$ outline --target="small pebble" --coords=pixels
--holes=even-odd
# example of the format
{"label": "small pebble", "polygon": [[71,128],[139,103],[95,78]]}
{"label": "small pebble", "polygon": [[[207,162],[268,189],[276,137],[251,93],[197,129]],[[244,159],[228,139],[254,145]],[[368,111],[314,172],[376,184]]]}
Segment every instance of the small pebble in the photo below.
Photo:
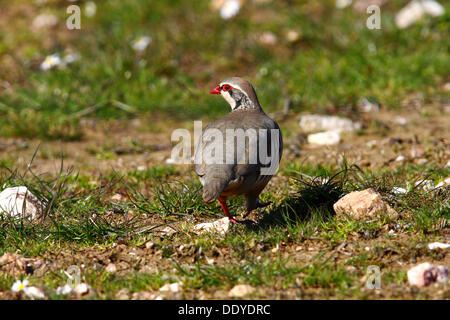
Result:
{"label": "small pebble", "polygon": [[158,290],[161,292],[167,292],[176,293],[181,291],[182,287],[182,283],[181,282],[177,282],[175,283],[168,283],[163,286]]}
{"label": "small pebble", "polygon": [[111,263],[110,263],[106,266],[105,270],[106,272],[113,273],[117,271],[117,268],[115,264]]}
{"label": "small pebble", "polygon": [[428,245],[428,247],[430,250],[439,249],[446,249],[450,248],[450,244],[437,242],[433,242]]}
{"label": "small pebble", "polygon": [[436,266],[430,263],[426,262],[418,265],[410,269],[407,274],[408,276],[408,280],[410,285],[421,287],[427,286],[436,282],[440,282],[444,283],[448,281],[448,269],[444,266]]}
{"label": "small pebble", "polygon": [[229,292],[228,295],[230,297],[237,297],[237,298],[246,296],[253,293],[255,290],[252,286],[245,284],[235,285]]}

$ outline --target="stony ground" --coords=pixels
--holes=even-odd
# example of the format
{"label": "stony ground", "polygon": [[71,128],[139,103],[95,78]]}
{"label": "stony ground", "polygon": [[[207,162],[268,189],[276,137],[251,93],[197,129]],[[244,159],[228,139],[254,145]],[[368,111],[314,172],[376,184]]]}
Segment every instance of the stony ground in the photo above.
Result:
{"label": "stony ground", "polygon": [[[449,51],[443,50],[449,38],[448,18],[449,2],[441,1],[447,13],[436,17],[426,16],[404,30],[397,27],[395,17],[408,1],[381,1],[382,29],[373,31],[364,27],[367,16],[360,0],[345,9],[337,9],[334,1],[243,1],[239,14],[229,20],[221,19],[218,1],[173,2],[132,0],[97,2],[93,15],[92,1],[80,1],[83,12],[81,30],[69,31],[65,26],[67,1],[0,1],[0,190],[25,185],[46,207],[42,215],[32,221],[0,216],[0,299],[240,299],[450,299],[449,283],[438,282],[422,287],[409,284],[407,271],[423,262],[450,267],[448,249],[428,249],[432,242],[449,243],[449,187],[445,183],[450,175]],[[279,171],[264,191],[262,200],[274,203],[242,219],[242,199],[232,199],[231,208],[240,222],[223,233],[196,233],[194,226],[223,218],[219,204],[203,205],[200,185],[191,165],[171,164],[171,132],[179,127],[192,131],[195,119],[205,124],[229,112],[226,102],[206,92],[229,74],[246,76],[255,86],[264,109],[279,123],[286,143]],[[298,125],[301,117],[307,114],[336,115],[362,124],[358,130],[342,133],[336,145],[318,146],[308,142],[309,133]],[[333,206],[342,196],[371,188],[399,215],[391,218],[382,212],[371,218],[336,214]],[[72,57],[75,61],[43,70],[47,56]],[[380,289],[370,289],[367,284],[373,283],[373,268],[380,270]],[[135,50],[135,42],[148,35],[152,39],[144,50]]]}
{"label": "stony ground", "polygon": [[[65,169],[74,167],[68,178],[72,180],[65,193],[71,198],[76,192],[87,195],[100,191],[102,200],[109,203],[103,211],[94,203],[87,217],[78,209],[58,207],[59,214],[79,216],[76,220],[91,219],[92,226],[63,235],[38,228],[38,235],[22,238],[20,243],[12,243],[12,222],[4,222],[9,251],[17,253],[16,268],[3,265],[3,298],[18,298],[18,294],[8,290],[14,279],[26,277],[39,286],[51,297],[61,297],[52,291],[66,283],[68,277],[62,272],[71,266],[79,266],[83,280],[94,289],[84,297],[107,298],[185,298],[192,299],[229,298],[229,291],[235,284],[244,283],[256,288],[246,297],[275,299],[360,298],[440,299],[449,297],[448,284],[437,284],[421,289],[408,285],[405,272],[417,263],[426,262],[449,266],[448,249],[429,250],[427,244],[437,241],[447,243],[450,239],[448,224],[448,188],[435,191],[426,191],[414,186],[416,181],[429,180],[437,184],[449,175],[450,119],[438,106],[422,106],[420,110],[405,112],[384,111],[360,114],[364,127],[357,132],[343,134],[343,141],[335,146],[316,146],[308,143],[298,124],[299,115],[279,117],[280,126],[287,132],[285,151],[279,172],[264,192],[264,198],[274,201],[273,205],[250,216],[223,235],[216,234],[196,235],[192,228],[195,224],[214,221],[222,215],[219,205],[203,206],[200,199],[201,189],[189,165],[165,164],[171,153],[170,129],[186,126],[185,122],[173,123],[160,122],[161,129],[151,127],[145,119],[107,123],[91,120],[84,141],[63,143],[46,143],[25,139],[1,139],[3,162],[25,173],[27,165],[33,158],[31,169],[35,175],[48,179],[60,170],[62,152]],[[366,175],[358,188],[373,187],[400,213],[400,218],[390,220],[386,217],[367,221],[329,216],[329,211],[307,197],[315,197],[326,205],[332,192],[323,188],[314,178],[330,176],[341,169],[344,155],[348,164],[357,164]],[[379,266],[381,273],[381,290],[366,289],[369,265]],[[179,292],[159,292],[164,283],[183,283]],[[295,193],[305,191],[307,204],[317,208],[308,209],[297,202]],[[24,256],[34,266],[27,277],[25,265],[17,265]],[[102,231],[93,230],[97,219],[109,220]],[[393,193],[393,186],[411,190],[406,196]],[[76,239],[77,232],[91,232],[91,237]],[[42,223],[42,228],[62,228],[48,221]],[[142,200],[126,187],[133,188],[148,199]],[[242,212],[238,201],[233,203],[233,212]],[[75,222],[71,221],[65,226],[69,231]],[[294,178],[310,184],[307,188]],[[15,232],[33,232],[26,228]],[[314,177],[312,181],[299,173]],[[34,179],[25,177],[32,185]],[[147,202],[156,202],[151,208]]]}

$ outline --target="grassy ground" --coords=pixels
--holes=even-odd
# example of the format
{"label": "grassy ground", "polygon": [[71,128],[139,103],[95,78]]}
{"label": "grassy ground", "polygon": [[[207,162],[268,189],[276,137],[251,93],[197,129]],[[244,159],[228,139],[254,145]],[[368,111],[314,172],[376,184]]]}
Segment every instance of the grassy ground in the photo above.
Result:
{"label": "grassy ground", "polygon": [[[209,1],[97,1],[97,13],[93,18],[82,16],[82,30],[72,31],[65,29],[67,1],[14,1],[0,1],[0,174],[0,189],[25,184],[48,205],[45,216],[37,225],[1,217],[0,254],[14,253],[43,262],[28,274],[8,272],[0,265],[0,299],[19,299],[10,289],[15,280],[28,278],[33,285],[42,286],[50,298],[63,299],[54,290],[68,281],[64,271],[74,265],[81,269],[81,280],[96,289],[92,299],[147,298],[160,295],[159,288],[169,282],[182,282],[183,290],[178,294],[164,294],[165,298],[222,299],[235,284],[249,284],[257,289],[249,298],[296,299],[344,298],[349,299],[449,299],[450,293],[448,283],[420,289],[408,286],[406,271],[415,264],[426,261],[450,266],[448,252],[428,250],[427,244],[434,241],[449,242],[449,188],[428,191],[415,183],[425,179],[438,183],[450,175],[450,141],[449,92],[445,84],[450,82],[449,25],[449,3],[443,1],[448,13],[438,18],[426,18],[406,31],[395,28],[394,15],[407,1],[390,2],[382,7],[382,30],[369,30],[364,26],[368,15],[349,8],[336,10],[333,1],[247,1],[235,19],[224,21],[210,7]],[[192,225],[222,217],[219,204],[205,205],[201,199],[201,187],[190,165],[166,165],[171,149],[170,133],[177,128],[193,129],[193,120],[202,119],[205,124],[229,111],[225,101],[206,92],[229,75],[243,75],[254,84],[264,109],[276,118],[286,139],[280,170],[264,192],[263,199],[273,201],[272,206],[254,213],[224,236],[193,234]],[[359,132],[346,134],[338,146],[317,148],[305,143],[305,137],[298,127],[299,115],[310,112],[345,115],[364,124]],[[367,222],[335,218],[331,205],[345,193],[372,187],[401,214],[398,220],[380,219]],[[39,65],[48,54],[61,54],[78,51],[81,59],[63,68],[41,71]],[[35,30],[29,25],[43,11],[60,17],[57,26]],[[381,269],[381,290],[366,289],[367,268],[373,264]],[[363,97],[381,103],[381,112],[361,113],[357,105]],[[135,52],[130,45],[139,35],[150,35],[153,41],[144,52]],[[274,46],[258,41],[263,32],[272,32],[278,39]],[[241,213],[242,199],[233,199],[231,211]],[[285,37],[289,31],[297,31],[299,38],[292,42]],[[177,232],[170,236],[160,232],[168,225]],[[393,186],[409,189],[407,194],[395,194]],[[118,268],[116,272],[105,271],[111,262]],[[320,181],[334,176],[326,185]],[[399,116],[408,121],[400,126]],[[405,160],[395,161],[400,154]]]}

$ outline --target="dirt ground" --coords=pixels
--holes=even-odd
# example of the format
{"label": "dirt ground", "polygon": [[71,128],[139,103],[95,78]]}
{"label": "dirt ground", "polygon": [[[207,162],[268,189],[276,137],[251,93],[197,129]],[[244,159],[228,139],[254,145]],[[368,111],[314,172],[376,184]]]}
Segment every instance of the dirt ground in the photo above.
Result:
{"label": "dirt ground", "polygon": [[[361,278],[361,284],[365,281],[365,271],[351,265],[352,259],[366,253],[368,262],[396,270],[407,271],[409,265],[427,262],[450,266],[450,257],[446,250],[429,251],[425,246],[427,242],[422,238],[403,232],[401,225],[395,229],[387,225],[375,234],[354,232],[350,234],[344,242],[331,246],[325,238],[313,237],[302,241],[282,242],[276,249],[257,242],[250,245],[251,250],[236,254],[236,250],[224,244],[217,244],[202,252],[197,251],[192,236],[175,236],[168,241],[163,235],[150,244],[130,245],[125,241],[106,246],[100,245],[88,248],[75,248],[65,245],[47,250],[37,257],[31,258],[34,276],[52,273],[56,274],[72,265],[77,265],[86,270],[102,269],[112,263],[118,268],[114,275],[126,277],[132,273],[172,272],[174,268],[173,259],[182,266],[213,259],[215,265],[228,265],[239,264],[242,259],[258,260],[261,255],[285,258],[293,265],[308,265],[319,253],[326,261],[345,266],[345,270],[353,272]],[[286,115],[278,117],[281,128],[289,133],[285,139],[285,151],[281,165],[281,171],[292,163],[335,164],[341,155],[345,155],[347,161],[372,170],[393,170],[408,163],[423,165],[431,163],[444,167],[448,165],[450,158],[450,116],[439,109],[431,106],[408,112],[384,111],[362,114],[360,120],[363,124],[363,132],[343,134],[343,142],[334,147],[315,147],[306,143],[305,135],[298,127],[298,115],[293,117]],[[75,170],[86,175],[107,172],[112,169],[122,172],[166,164],[166,159],[170,158],[171,147],[170,134],[173,129],[191,126],[186,122],[156,122],[151,119],[140,119],[129,121],[104,122],[92,120],[84,122],[85,134],[83,140],[78,142],[41,142],[33,140],[0,138],[1,156],[9,160],[16,167],[25,169],[39,144],[38,152],[32,163],[32,169],[38,173],[55,173],[59,172],[61,149],[64,156],[64,167],[74,166]],[[393,281],[381,290],[368,290],[362,284],[359,298],[392,299],[415,299],[419,298],[450,299],[449,284],[443,285],[437,290],[433,286],[419,290]],[[344,298],[334,294],[332,288],[326,289],[305,285],[300,276],[295,287],[284,288],[281,282],[269,287],[258,287],[255,298],[284,299]],[[212,287],[207,290],[185,289],[181,295],[174,295],[169,298],[204,299],[226,299],[229,292]],[[270,183],[265,192],[281,194],[287,190],[290,178],[280,172]],[[175,165],[177,169],[177,178],[190,176],[192,168],[188,165]],[[429,239],[450,239],[450,230],[444,225],[437,234],[431,235]],[[142,299],[151,298],[146,292],[127,293],[128,298]],[[0,299],[16,299],[18,294],[8,291],[0,292]],[[263,218],[264,213],[250,215],[249,221],[257,225]],[[180,234],[186,221],[180,221],[170,226]],[[208,218],[194,217],[188,222],[205,222]],[[103,292],[103,297],[114,298],[113,293]],[[19,265],[18,273],[24,273]]]}
{"label": "dirt ground", "polygon": [[[328,163],[335,164],[340,155],[346,156],[348,162],[373,169],[377,169],[386,166],[397,166],[410,162],[422,165],[432,162],[444,167],[450,159],[450,115],[442,111],[440,107],[430,106],[423,109],[402,112],[390,111],[363,114],[359,120],[364,124],[362,134],[348,133],[343,135],[341,143],[336,146],[324,147],[306,144],[306,135],[302,133],[298,125],[299,116],[279,116],[277,120],[282,128],[288,132],[285,142],[285,147],[281,167],[291,162],[300,161],[324,165]],[[70,142],[39,141],[0,137],[0,150],[3,158],[10,159],[20,168],[26,168],[32,158],[34,151],[39,150],[31,165],[37,173],[54,173],[59,171],[61,154],[63,153],[65,166],[71,166],[84,172],[103,171],[113,169],[119,171],[147,168],[157,164],[166,165],[166,161],[171,155],[172,148],[177,142],[171,142],[171,132],[178,128],[186,128],[192,130],[193,122],[177,122],[154,119],[137,119],[130,121],[102,121],[91,119],[83,122],[84,134],[82,141]],[[188,165],[175,165],[183,171],[190,169]],[[394,161],[401,155],[406,159],[400,161]],[[204,127],[209,121],[203,121]]]}

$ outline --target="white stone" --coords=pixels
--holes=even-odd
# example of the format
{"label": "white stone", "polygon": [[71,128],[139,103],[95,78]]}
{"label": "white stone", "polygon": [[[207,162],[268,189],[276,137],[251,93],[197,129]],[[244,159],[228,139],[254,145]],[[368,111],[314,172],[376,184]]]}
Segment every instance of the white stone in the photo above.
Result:
{"label": "white stone", "polygon": [[80,58],[80,54],[75,52],[76,53],[71,53],[64,56],[63,61],[66,64],[70,64],[75,62],[79,60]]}
{"label": "white stone", "polygon": [[450,91],[450,82],[448,82],[444,84],[444,90],[446,91]]}
{"label": "white stone", "polygon": [[228,231],[230,225],[230,221],[228,217],[223,218],[215,221],[211,223],[202,223],[195,226],[194,227],[194,231],[198,234],[202,234],[206,232],[216,232],[223,235],[224,234]]}
{"label": "white stone", "polygon": [[419,158],[421,159],[417,159],[416,162],[418,165],[424,165],[428,163],[427,159],[423,158]]}
{"label": "white stone", "polygon": [[338,217],[347,215],[360,220],[367,219],[371,219],[386,215],[392,218],[398,217],[398,213],[385,202],[377,192],[370,188],[362,191],[355,191],[348,194],[335,203],[333,207]]}
{"label": "white stone", "polygon": [[176,160],[171,158],[167,158],[169,159],[166,159],[166,164],[175,164],[176,162]]}
{"label": "white stone", "polygon": [[296,41],[300,38],[300,34],[297,31],[293,30],[289,30],[286,35],[286,37],[287,41],[291,42],[295,42]]}
{"label": "white stone", "polygon": [[450,248],[450,244],[437,242],[433,242],[433,243],[428,244],[428,248],[431,250],[438,249],[446,249]]}
{"label": "white stone", "polygon": [[239,1],[237,0],[228,0],[221,6],[220,11],[220,15],[223,19],[227,20],[232,18],[238,14],[240,10],[241,5]]}
{"label": "white stone", "polygon": [[269,46],[274,45],[276,44],[278,40],[276,35],[274,33],[270,32],[265,32],[261,34],[259,38],[259,42],[264,45],[268,45]]}
{"label": "white stone", "polygon": [[13,217],[18,218],[22,217],[34,219],[38,217],[42,214],[43,210],[43,205],[41,201],[35,196],[24,186],[14,187],[8,188],[4,190],[0,193],[0,213],[4,212],[5,213]]}
{"label": "white stone", "polygon": [[366,98],[364,98],[358,103],[358,107],[361,112],[379,112],[379,105],[378,103],[374,103],[370,101]]}
{"label": "white stone", "polygon": [[115,298],[118,300],[129,300],[130,298],[130,291],[128,289],[124,288],[123,288],[116,293]]}
{"label": "white stone", "polygon": [[442,181],[436,185],[436,188],[442,188],[446,187],[450,185],[450,176],[449,176]]}
{"label": "white stone", "polygon": [[117,193],[113,195],[110,199],[110,200],[120,202],[118,201],[123,201],[123,196],[120,194]]}
{"label": "white stone", "polygon": [[341,9],[345,8],[351,5],[352,4],[352,0],[336,0],[335,3],[336,8]]}
{"label": "white stone", "polygon": [[400,187],[394,187],[392,190],[393,193],[398,194],[405,194],[409,191],[405,189]]}
{"label": "white stone", "polygon": [[430,263],[426,262],[418,265],[412,268],[407,272],[409,284],[420,287],[424,287],[436,282],[440,282],[444,283],[448,281],[448,269],[443,266],[436,266]]}
{"label": "white stone", "polygon": [[341,139],[340,136],[339,132],[333,131],[327,131],[325,132],[321,132],[313,134],[308,135],[307,139],[308,143],[318,145],[335,145],[339,143]]}
{"label": "white stone", "polygon": [[166,227],[160,231],[161,236],[171,236],[177,232],[177,231],[170,227]]}
{"label": "white stone", "polygon": [[421,3],[425,12],[426,13],[432,16],[440,16],[444,14],[445,12],[445,8],[438,2],[434,0],[422,0]]}
{"label": "white stone", "polygon": [[433,182],[434,181],[428,180],[420,180],[415,183],[416,188],[417,187],[421,187],[420,188],[425,191],[429,191],[435,188]]}
{"label": "white stone", "polygon": [[159,298],[161,297],[161,296],[151,292],[140,291],[142,292],[134,292],[132,295],[131,299],[134,300],[163,300]]}
{"label": "white stone", "polygon": [[56,290],[56,294],[59,295],[69,295],[74,293],[72,287],[67,284],[66,285],[58,287]]}
{"label": "white stone", "polygon": [[117,271],[117,267],[114,263],[110,263],[106,266],[105,271],[111,273],[115,273]]}
{"label": "white stone", "polygon": [[423,7],[419,1],[414,0],[400,10],[397,14],[395,18],[396,26],[402,29],[403,29],[408,27],[423,17],[425,13],[425,11]]}
{"label": "white stone", "polygon": [[46,13],[42,13],[37,16],[33,19],[32,26],[33,28],[40,29],[42,28],[55,26],[58,22],[58,17],[54,15]]}
{"label": "white stone", "polygon": [[445,10],[443,6],[434,0],[424,0],[420,1],[414,0],[407,5],[398,12],[395,18],[396,26],[402,29],[406,28],[413,24],[427,14],[433,16],[439,16],[444,14]]}
{"label": "white stone", "polygon": [[97,7],[94,1],[88,1],[85,6],[85,15],[89,18],[95,16],[97,9]]}
{"label": "white stone", "polygon": [[170,158],[166,159],[166,164],[191,164],[193,160],[193,158],[191,159],[189,159],[185,157],[178,157],[174,158]]}
{"label": "white stone", "polygon": [[371,140],[367,142],[366,145],[366,146],[370,148],[374,148],[378,143],[378,141],[376,140]]}
{"label": "white stone", "polygon": [[92,292],[92,287],[85,283],[81,283],[77,285],[76,284],[74,291],[75,293],[79,295],[83,295],[88,294],[91,290]]}
{"label": "white stone", "polygon": [[182,289],[182,284],[181,282],[177,282],[175,283],[168,283],[163,286],[158,290],[161,292],[166,292],[177,293],[181,291]]}
{"label": "white stone", "polygon": [[150,249],[154,248],[155,244],[153,243],[155,242],[149,241],[145,243],[145,247],[148,249]]}
{"label": "white stone", "polygon": [[29,298],[33,300],[38,299],[44,299],[46,296],[44,292],[40,289],[39,288],[34,286],[32,286],[24,288],[24,292]]}
{"label": "white stone", "polygon": [[396,117],[395,117],[393,121],[395,125],[396,124],[401,126],[405,126],[408,122],[408,119],[404,117],[398,116]]}
{"label": "white stone", "polygon": [[299,124],[302,129],[306,132],[323,131],[334,131],[338,132],[349,131],[349,132],[361,129],[361,124],[358,122],[353,122],[351,119],[334,116],[322,115],[311,114],[309,115],[305,115],[300,118]]}
{"label": "white stone", "polygon": [[241,284],[235,286],[229,291],[228,296],[234,298],[232,297],[238,298],[246,296],[253,293],[255,290],[252,286],[245,284]]}
{"label": "white stone", "polygon": [[421,148],[415,148],[411,149],[411,150],[410,154],[412,158],[421,158],[425,155],[426,151],[425,149]]}

